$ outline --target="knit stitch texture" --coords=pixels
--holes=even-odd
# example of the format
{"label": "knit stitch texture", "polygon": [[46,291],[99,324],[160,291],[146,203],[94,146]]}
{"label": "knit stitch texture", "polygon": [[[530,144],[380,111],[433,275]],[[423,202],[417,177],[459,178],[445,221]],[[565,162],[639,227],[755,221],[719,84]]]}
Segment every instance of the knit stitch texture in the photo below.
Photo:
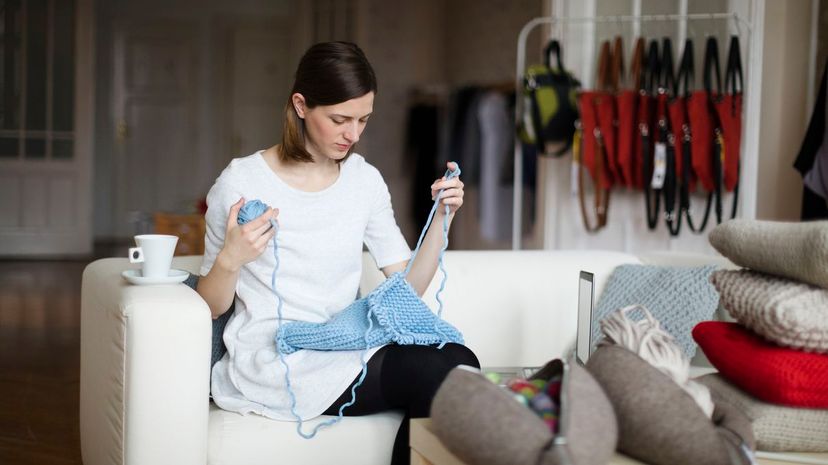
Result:
{"label": "knit stitch texture", "polygon": [[697,267],[671,267],[640,265],[620,265],[614,270],[608,281],[593,315],[592,327],[593,341],[598,341],[601,334],[598,322],[618,309],[634,305],[640,305],[646,307],[665,330],[673,336],[687,358],[693,358],[697,347],[692,338],[691,330],[698,322],[711,319],[718,306],[718,296],[708,278],[715,268],[711,266]]}
{"label": "knit stitch texture", "polygon": [[810,285],[749,270],[727,271],[715,271],[711,277],[711,281],[720,294],[721,303],[735,319],[758,334],[780,345],[821,353],[828,353],[828,290]]}
{"label": "knit stitch texture", "polygon": [[[326,323],[293,322],[279,327],[277,338],[279,351],[287,355],[300,349],[323,350],[358,350],[390,343],[427,345],[448,342],[463,344],[463,338],[458,330],[434,314],[405,279],[404,273],[395,273],[364,298],[356,301]],[[370,315],[373,324],[370,330],[366,315]]]}
{"label": "knit stitch texture", "polygon": [[828,408],[828,355],[805,352],[776,345],[760,337],[737,323],[707,321],[699,324],[693,329],[693,336],[713,366],[720,372],[723,377],[749,394],[768,403],[795,407]]}
{"label": "knit stitch texture", "polygon": [[716,403],[727,402],[743,413],[751,420],[758,450],[775,451],[828,452],[828,409],[808,409],[779,406],[763,402],[750,396],[728,382],[719,374],[710,374],[696,379],[702,384],[708,386]]}
{"label": "knit stitch texture", "polygon": [[828,269],[825,265],[828,261],[828,221],[819,221],[800,223],[792,223],[736,219],[723,223],[714,228],[709,235],[709,240],[712,246],[735,264],[750,269],[809,283],[828,289]]}

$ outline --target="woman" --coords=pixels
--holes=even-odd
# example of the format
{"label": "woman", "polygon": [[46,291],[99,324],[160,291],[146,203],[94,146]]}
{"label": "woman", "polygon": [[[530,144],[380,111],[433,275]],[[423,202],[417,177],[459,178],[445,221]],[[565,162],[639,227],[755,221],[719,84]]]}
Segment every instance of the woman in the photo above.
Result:
{"label": "woman", "polygon": [[[283,301],[283,321],[325,322],[353,301],[358,292],[363,242],[386,277],[405,268],[411,253],[394,219],[389,191],[379,172],[353,151],[372,112],[377,87],[374,72],[361,50],[353,43],[335,42],[314,45],[302,56],[285,110],[282,144],[232,161],[208,193],[206,249],[197,290],[209,305],[214,318],[225,312],[235,300],[235,311],[223,332],[227,353],[213,368],[211,384],[212,399],[221,408],[242,413],[254,412],[277,420],[295,420],[290,411],[290,400],[274,340],[278,325],[276,305],[270,286],[274,262],[272,239],[276,231],[268,222],[278,218],[279,271],[276,284]],[[344,415],[363,415],[391,409],[403,409],[407,412],[393,449],[393,463],[408,463],[408,418],[428,416],[431,399],[449,370],[459,364],[480,366],[474,354],[463,345],[447,344],[444,348],[391,345],[370,349],[367,377],[357,391],[356,403],[345,409]],[[304,421],[322,414],[336,415],[341,405],[350,400],[350,388],[360,373],[362,351],[299,351],[286,356],[298,414]],[[441,204],[406,279],[421,296],[435,274],[443,241],[444,205],[450,206],[449,222],[463,202],[463,184],[459,178],[438,179],[431,186],[432,199],[443,188]],[[274,208],[241,227],[236,218],[246,199],[258,199]]]}

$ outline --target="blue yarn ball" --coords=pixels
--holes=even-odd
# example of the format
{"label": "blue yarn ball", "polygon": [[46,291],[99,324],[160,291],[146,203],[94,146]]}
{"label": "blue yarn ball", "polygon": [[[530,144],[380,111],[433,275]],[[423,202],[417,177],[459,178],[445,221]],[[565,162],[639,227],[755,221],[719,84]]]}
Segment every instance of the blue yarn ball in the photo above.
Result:
{"label": "blue yarn ball", "polygon": [[239,211],[237,221],[239,225],[243,225],[257,218],[266,212],[268,205],[257,199],[246,202]]}

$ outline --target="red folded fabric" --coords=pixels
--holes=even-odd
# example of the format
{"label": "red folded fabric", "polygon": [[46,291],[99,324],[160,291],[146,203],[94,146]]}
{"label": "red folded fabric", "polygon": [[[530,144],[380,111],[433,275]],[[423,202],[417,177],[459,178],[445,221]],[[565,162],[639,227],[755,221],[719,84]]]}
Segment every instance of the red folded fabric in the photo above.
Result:
{"label": "red folded fabric", "polygon": [[714,367],[718,369],[722,376],[746,392],[759,399],[769,403],[795,407],[828,408],[828,355],[805,352],[778,346],[761,338],[737,323],[707,321],[700,323],[693,328],[692,335]]}

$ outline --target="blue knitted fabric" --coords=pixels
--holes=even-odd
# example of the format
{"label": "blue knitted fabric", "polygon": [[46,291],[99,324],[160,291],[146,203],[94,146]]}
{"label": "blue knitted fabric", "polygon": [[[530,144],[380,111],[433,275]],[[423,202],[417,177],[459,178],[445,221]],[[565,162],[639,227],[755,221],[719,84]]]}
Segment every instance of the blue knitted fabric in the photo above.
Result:
{"label": "blue knitted fabric", "polygon": [[[322,350],[357,350],[391,343],[428,345],[449,342],[463,344],[463,338],[459,331],[433,313],[405,279],[404,274],[400,272],[391,276],[367,296],[354,302],[325,323],[291,322],[280,327],[277,336],[278,350],[286,355],[301,349]],[[373,321],[369,330],[368,317]]]}
{"label": "blue knitted fabric", "polygon": [[651,313],[674,338],[686,356],[691,359],[698,348],[690,333],[697,323],[711,319],[718,306],[719,296],[709,279],[716,267],[712,266],[694,267],[671,267],[640,265],[622,265],[615,268],[606,285],[592,318],[592,340],[597,342],[601,335],[599,321],[616,310],[630,305],[639,304],[647,308]]}

